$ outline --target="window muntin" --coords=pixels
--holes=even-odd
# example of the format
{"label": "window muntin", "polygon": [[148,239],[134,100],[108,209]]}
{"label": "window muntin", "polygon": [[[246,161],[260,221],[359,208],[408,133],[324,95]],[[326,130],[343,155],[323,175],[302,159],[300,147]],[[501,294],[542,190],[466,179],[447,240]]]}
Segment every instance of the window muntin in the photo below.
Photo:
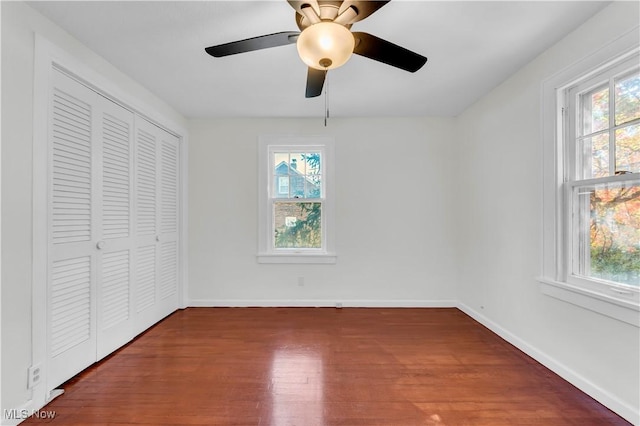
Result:
{"label": "window muntin", "polygon": [[567,281],[591,289],[596,289],[605,286],[633,294],[636,299],[640,288],[640,180],[637,175],[640,171],[640,71],[635,61],[626,61],[566,90],[568,123],[565,135],[567,177],[565,195],[567,240],[564,246],[567,252]]}

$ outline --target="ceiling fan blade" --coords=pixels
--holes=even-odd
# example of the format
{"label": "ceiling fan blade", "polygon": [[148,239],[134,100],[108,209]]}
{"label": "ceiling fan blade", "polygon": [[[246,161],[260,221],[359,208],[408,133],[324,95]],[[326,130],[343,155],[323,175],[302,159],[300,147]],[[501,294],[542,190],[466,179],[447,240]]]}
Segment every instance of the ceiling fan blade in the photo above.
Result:
{"label": "ceiling fan blade", "polygon": [[216,57],[220,57],[252,51],[291,44],[296,42],[299,32],[285,31],[251,38],[208,47],[204,50],[210,55]]}
{"label": "ceiling fan blade", "polygon": [[322,92],[326,74],[326,70],[318,70],[314,68],[308,67],[307,80],[305,97],[310,98],[319,96]]}
{"label": "ceiling fan blade", "polygon": [[353,53],[411,72],[414,72],[418,70],[427,62],[427,58],[421,55],[370,34],[362,32],[353,32],[356,44]]}
{"label": "ceiling fan blade", "polygon": [[355,7],[358,12],[357,16],[353,20],[352,22],[356,22],[361,20],[369,16],[375,12],[389,2],[390,0],[379,1],[367,0],[344,0],[339,9],[339,14],[341,14],[345,11],[352,6]]}

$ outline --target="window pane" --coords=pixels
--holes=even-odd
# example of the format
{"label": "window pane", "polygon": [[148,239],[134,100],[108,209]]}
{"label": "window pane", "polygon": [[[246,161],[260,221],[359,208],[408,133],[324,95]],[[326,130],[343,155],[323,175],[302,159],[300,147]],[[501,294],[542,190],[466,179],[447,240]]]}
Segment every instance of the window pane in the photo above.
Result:
{"label": "window pane", "polygon": [[321,216],[322,204],[318,202],[274,202],[274,248],[285,248],[318,249],[322,247],[321,234]]}
{"label": "window pane", "polygon": [[640,286],[640,180],[632,183],[622,183],[604,184],[591,187],[579,187],[575,189],[578,214],[577,250],[574,256],[577,261],[577,273],[584,276],[601,279],[634,286]]}
{"label": "window pane", "polygon": [[321,175],[315,175],[313,176],[309,176],[306,183],[306,187],[305,198],[321,198]]}
{"label": "window pane", "polygon": [[289,172],[289,166],[288,168],[289,160],[289,153],[274,153],[274,166],[276,174],[282,174],[287,175]]}
{"label": "window pane", "polygon": [[632,76],[627,76],[620,80],[615,82],[615,119],[616,125],[619,125],[637,118],[640,118],[640,73],[635,72]]}
{"label": "window pane", "polygon": [[321,170],[321,153],[305,153],[304,157],[307,164],[307,174],[310,175],[319,174]]}
{"label": "window pane", "polygon": [[291,174],[291,198],[305,198],[305,176],[303,175]]}
{"label": "window pane", "polygon": [[272,189],[274,198],[321,198],[322,194],[321,157],[321,153],[310,153],[288,152],[286,153],[274,153],[274,176]]}
{"label": "window pane", "polygon": [[305,198],[318,198],[322,197],[322,181],[321,170],[322,172],[321,163],[322,159],[320,153],[307,153],[303,155],[307,165],[306,172],[306,177]]}
{"label": "window pane", "polygon": [[298,153],[290,153],[290,161],[291,173],[293,174],[306,175],[306,164],[304,154]]}
{"label": "window pane", "polygon": [[274,175],[272,193],[274,198],[289,198],[289,190],[290,186],[289,177],[289,153],[274,153],[273,171]]}
{"label": "window pane", "polygon": [[579,146],[579,156],[578,163],[580,179],[585,179],[610,176],[609,163],[609,133],[604,133],[592,137],[588,137],[578,141]]}
{"label": "window pane", "polygon": [[582,135],[588,135],[595,132],[609,128],[609,91],[608,86],[603,86],[581,96],[582,108]]}
{"label": "window pane", "polygon": [[640,172],[640,125],[636,124],[619,129],[617,129],[615,133],[616,143],[616,172],[624,171],[637,173]]}

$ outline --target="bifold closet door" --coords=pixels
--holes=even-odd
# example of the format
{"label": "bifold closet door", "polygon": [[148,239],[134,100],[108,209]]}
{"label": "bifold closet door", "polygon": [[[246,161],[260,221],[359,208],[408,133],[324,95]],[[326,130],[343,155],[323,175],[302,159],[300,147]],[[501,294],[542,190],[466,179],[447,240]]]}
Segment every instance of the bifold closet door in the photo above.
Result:
{"label": "bifold closet door", "polygon": [[94,158],[94,134],[99,124],[96,108],[96,93],[57,71],[53,71],[53,86],[50,99],[49,136],[48,220],[49,244],[47,299],[48,303],[47,322],[49,385],[55,387],[96,361],[96,268],[96,230],[94,226],[98,213],[94,195],[96,188],[97,173]]}
{"label": "bifold closet door", "polygon": [[136,120],[135,152],[135,215],[136,219],[135,232],[136,279],[135,302],[135,330],[139,333],[177,309],[178,305],[178,241],[179,163],[178,138],[142,118]]}
{"label": "bifold closet door", "polygon": [[179,141],[177,137],[163,130],[160,135],[160,166],[159,181],[160,185],[159,238],[160,263],[158,268],[159,276],[159,316],[163,318],[178,309],[178,284],[179,260],[178,240],[179,232],[179,197],[180,193],[179,186]]}
{"label": "bifold closet door", "polygon": [[49,248],[48,313],[49,383],[56,386],[131,339],[133,335],[133,322],[131,305],[132,237],[131,227],[132,217],[132,168],[133,114],[59,71],[53,70],[49,128],[50,165],[49,186]]}
{"label": "bifold closet door", "polygon": [[133,301],[133,237],[132,233],[133,211],[133,148],[134,118],[131,112],[106,99],[98,97],[100,124],[96,147],[99,191],[95,194],[98,216],[96,221],[97,307],[97,359],[99,360],[132,339],[134,335]]}
{"label": "bifold closet door", "polygon": [[47,312],[48,384],[53,388],[126,343],[138,334],[178,308],[179,235],[179,144],[178,138],[101,95],[62,72],[53,69],[48,126],[49,165],[48,174],[48,251]]}

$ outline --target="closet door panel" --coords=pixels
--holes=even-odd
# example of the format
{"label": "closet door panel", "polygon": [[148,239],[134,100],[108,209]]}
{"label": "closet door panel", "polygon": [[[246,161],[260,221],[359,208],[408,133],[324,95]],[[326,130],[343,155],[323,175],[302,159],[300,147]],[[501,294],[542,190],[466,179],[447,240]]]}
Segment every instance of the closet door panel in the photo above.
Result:
{"label": "closet door panel", "polygon": [[135,242],[136,250],[136,329],[140,331],[147,328],[178,308],[178,281],[179,259],[178,255],[179,185],[179,146],[177,138],[155,125],[143,119],[136,119],[136,156],[135,160],[136,194],[135,198],[136,212]]}
{"label": "closet door panel", "polygon": [[96,293],[95,288],[96,268],[94,238],[95,234],[94,224],[97,217],[97,208],[94,201],[96,174],[93,140],[98,122],[95,108],[96,94],[59,71],[53,71],[50,101],[48,130],[49,162],[48,188],[49,252],[47,280],[47,340],[49,372],[48,381],[53,388],[94,362],[96,350],[95,315]]}
{"label": "closet door panel", "polygon": [[160,159],[158,154],[159,136],[157,127],[145,120],[136,117],[135,158],[134,164],[135,172],[135,210],[136,214],[135,233],[136,264],[135,319],[135,332],[141,332],[157,322],[161,318],[159,314],[159,288],[158,281],[159,277],[158,268],[160,263],[158,246],[159,236],[158,232],[159,224],[159,187],[158,183],[159,163]]}
{"label": "closet door panel", "polygon": [[160,288],[161,313],[164,316],[178,308],[178,275],[179,267],[178,246],[179,210],[179,142],[176,137],[166,132],[162,131],[160,138],[160,196]]}
{"label": "closet door panel", "polygon": [[98,274],[97,272],[98,317],[97,360],[102,358],[129,341],[133,336],[132,287],[132,251],[133,181],[132,171],[133,163],[132,149],[133,141],[133,113],[107,99],[99,97],[100,124],[97,156],[100,172],[99,176],[101,189],[97,203],[99,205],[97,254]]}

